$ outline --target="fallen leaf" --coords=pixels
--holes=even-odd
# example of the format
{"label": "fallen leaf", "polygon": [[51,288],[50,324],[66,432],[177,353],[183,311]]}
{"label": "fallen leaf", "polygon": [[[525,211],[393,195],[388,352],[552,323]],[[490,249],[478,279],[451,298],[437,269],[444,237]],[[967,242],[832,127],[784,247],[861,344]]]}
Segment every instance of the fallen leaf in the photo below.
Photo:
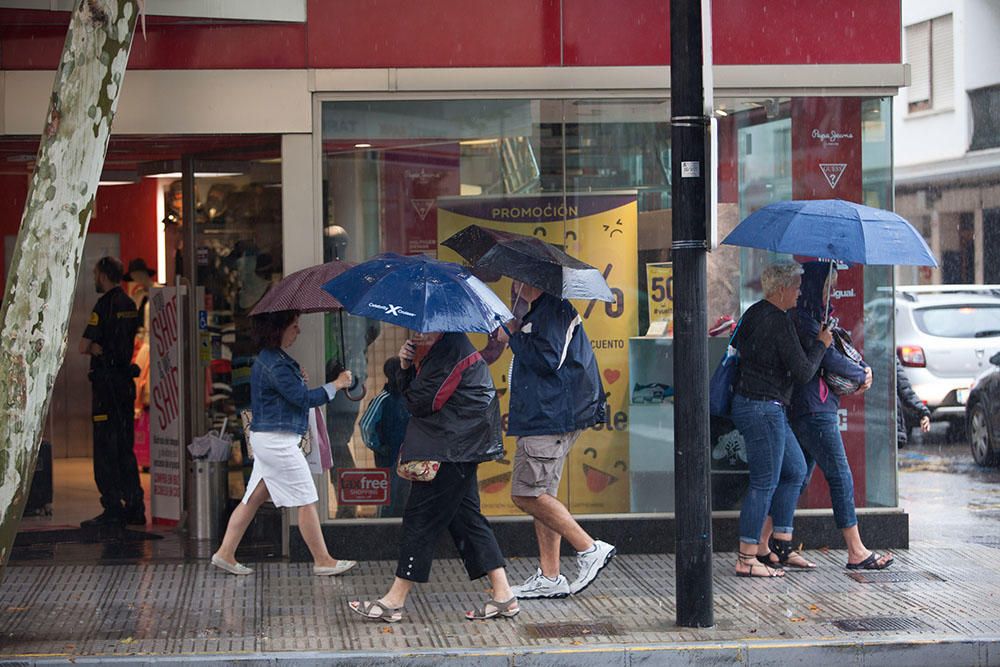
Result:
{"label": "fallen leaf", "polygon": [[789,620],[794,623],[801,622],[807,620],[803,617],[791,617]]}
{"label": "fallen leaf", "polygon": [[10,612],[15,613],[26,611],[30,608],[26,606],[24,607],[8,607],[7,606],[6,611]]}
{"label": "fallen leaf", "polygon": [[817,605],[813,604],[809,604],[811,605],[808,605],[808,610],[813,613],[817,613],[821,610],[820,609]]}
{"label": "fallen leaf", "polygon": [[124,639],[120,640],[120,642],[119,643],[128,645],[129,644],[135,643],[136,640],[132,637],[130,636]]}
{"label": "fallen leaf", "polygon": [[394,630],[392,627],[386,626],[381,628],[381,632],[384,634],[394,634]]}

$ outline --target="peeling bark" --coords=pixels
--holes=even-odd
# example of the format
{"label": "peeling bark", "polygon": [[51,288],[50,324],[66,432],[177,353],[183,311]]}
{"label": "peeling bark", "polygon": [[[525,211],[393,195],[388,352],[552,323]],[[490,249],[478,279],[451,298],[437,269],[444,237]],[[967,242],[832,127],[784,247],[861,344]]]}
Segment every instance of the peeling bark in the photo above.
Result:
{"label": "peeling bark", "polygon": [[68,322],[87,229],[102,168],[139,11],[138,0],[79,0],[73,13],[56,76],[0,314],[0,552],[0,575],[2,579],[30,486],[43,425],[53,384],[65,354]]}

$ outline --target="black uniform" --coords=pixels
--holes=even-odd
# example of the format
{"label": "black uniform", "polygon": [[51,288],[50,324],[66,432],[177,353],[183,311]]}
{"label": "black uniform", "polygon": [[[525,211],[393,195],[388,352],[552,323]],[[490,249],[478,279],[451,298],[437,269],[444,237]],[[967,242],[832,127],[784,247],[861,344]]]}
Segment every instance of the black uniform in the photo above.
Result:
{"label": "black uniform", "polygon": [[101,503],[108,515],[139,516],[144,514],[143,491],[139,482],[138,466],[134,451],[134,423],[133,408],[136,394],[132,361],[135,335],[140,323],[134,302],[121,288],[116,286],[101,296],[94,308],[82,337],[102,346],[102,354],[91,357],[89,377],[92,385],[93,455],[95,481],[101,494]]}

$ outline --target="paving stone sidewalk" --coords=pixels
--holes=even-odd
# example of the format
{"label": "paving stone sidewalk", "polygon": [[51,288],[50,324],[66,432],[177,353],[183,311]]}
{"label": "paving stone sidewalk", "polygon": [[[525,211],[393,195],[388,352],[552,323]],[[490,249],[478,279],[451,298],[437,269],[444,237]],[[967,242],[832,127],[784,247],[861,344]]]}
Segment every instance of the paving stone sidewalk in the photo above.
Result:
{"label": "paving stone sidewalk", "polygon": [[[716,628],[692,629],[675,627],[674,556],[634,555],[617,557],[586,593],[563,600],[525,601],[516,619],[469,623],[462,614],[486,598],[482,582],[468,582],[458,560],[436,561],[430,583],[419,587],[408,603],[403,621],[394,625],[366,622],[348,609],[348,600],[377,598],[390,583],[394,562],[366,562],[342,578],[314,577],[307,563],[261,562],[251,577],[228,576],[204,562],[107,565],[12,565],[0,589],[0,664],[111,663],[143,664],[166,661],[179,663],[328,664],[378,664],[573,665],[706,664],[772,664],[804,660],[811,664],[1000,665],[1000,543],[922,546],[896,554],[894,567],[880,572],[848,572],[845,551],[808,552],[820,567],[814,572],[793,572],[782,580],[744,579],[731,574],[736,554],[716,554],[714,578]],[[529,559],[511,559],[509,572],[515,584],[534,571]]]}

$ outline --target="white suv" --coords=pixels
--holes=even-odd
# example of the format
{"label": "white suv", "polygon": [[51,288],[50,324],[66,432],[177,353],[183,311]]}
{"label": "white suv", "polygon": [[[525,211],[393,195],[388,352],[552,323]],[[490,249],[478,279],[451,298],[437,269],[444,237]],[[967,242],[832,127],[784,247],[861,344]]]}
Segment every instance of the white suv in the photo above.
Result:
{"label": "white suv", "polygon": [[1000,350],[1000,285],[938,285],[934,286],[897,286],[895,304],[895,329],[897,357],[917,394],[931,411],[932,421],[950,421],[955,436],[964,430],[965,408],[970,386],[977,375],[990,365],[989,358]]}

